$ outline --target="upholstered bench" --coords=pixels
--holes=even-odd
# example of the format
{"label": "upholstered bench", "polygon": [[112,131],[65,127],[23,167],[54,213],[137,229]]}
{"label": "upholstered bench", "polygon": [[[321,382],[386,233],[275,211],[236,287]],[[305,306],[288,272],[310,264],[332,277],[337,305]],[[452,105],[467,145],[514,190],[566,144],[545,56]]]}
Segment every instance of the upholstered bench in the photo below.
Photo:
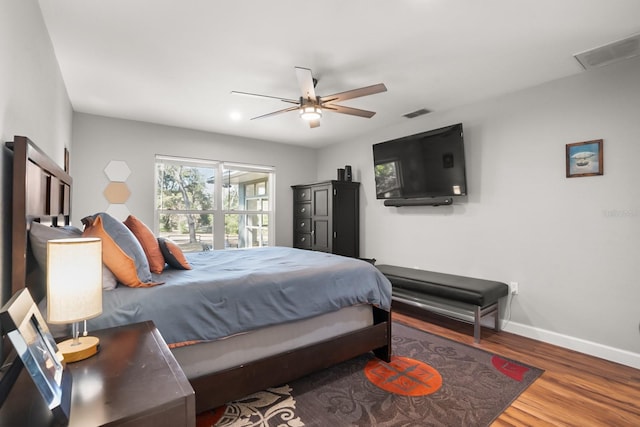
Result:
{"label": "upholstered bench", "polygon": [[389,265],[380,265],[376,267],[389,279],[392,284],[393,300],[468,322],[474,324],[474,339],[476,343],[480,342],[481,330],[481,319],[489,314],[494,314],[494,327],[495,331],[500,331],[500,310],[499,299],[508,295],[509,289],[507,284],[500,282],[447,274]]}

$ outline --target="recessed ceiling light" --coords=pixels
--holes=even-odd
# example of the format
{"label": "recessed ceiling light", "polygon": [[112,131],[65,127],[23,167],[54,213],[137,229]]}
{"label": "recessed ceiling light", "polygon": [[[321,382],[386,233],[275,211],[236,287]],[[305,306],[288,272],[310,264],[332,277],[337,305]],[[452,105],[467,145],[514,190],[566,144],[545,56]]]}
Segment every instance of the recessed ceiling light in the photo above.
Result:
{"label": "recessed ceiling light", "polygon": [[233,121],[237,121],[241,120],[242,116],[240,112],[236,111],[232,111],[230,114],[230,117]]}

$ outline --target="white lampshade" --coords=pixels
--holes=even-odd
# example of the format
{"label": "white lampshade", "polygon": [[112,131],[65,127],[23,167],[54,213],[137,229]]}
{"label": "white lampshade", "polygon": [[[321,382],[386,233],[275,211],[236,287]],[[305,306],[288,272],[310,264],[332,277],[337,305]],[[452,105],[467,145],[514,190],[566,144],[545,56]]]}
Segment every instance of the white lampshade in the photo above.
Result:
{"label": "white lampshade", "polygon": [[72,239],[63,239],[49,240],[47,244],[47,322],[54,324],[64,324],[78,322],[98,316],[102,313],[102,243],[100,238],[76,238]]}

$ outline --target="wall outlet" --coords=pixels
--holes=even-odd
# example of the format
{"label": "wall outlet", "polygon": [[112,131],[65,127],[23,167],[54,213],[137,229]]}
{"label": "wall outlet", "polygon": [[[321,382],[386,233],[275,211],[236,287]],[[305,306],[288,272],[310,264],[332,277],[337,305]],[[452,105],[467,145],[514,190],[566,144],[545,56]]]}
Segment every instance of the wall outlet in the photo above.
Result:
{"label": "wall outlet", "polygon": [[510,290],[512,295],[517,295],[519,292],[519,283],[514,281],[513,281],[509,283]]}

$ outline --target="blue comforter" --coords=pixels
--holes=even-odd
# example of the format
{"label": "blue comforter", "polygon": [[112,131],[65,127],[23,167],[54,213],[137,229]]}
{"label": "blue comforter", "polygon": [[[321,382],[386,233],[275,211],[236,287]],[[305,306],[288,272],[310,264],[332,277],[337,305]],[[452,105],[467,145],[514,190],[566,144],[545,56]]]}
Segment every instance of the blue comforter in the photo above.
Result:
{"label": "blue comforter", "polygon": [[371,304],[389,311],[391,302],[391,284],[373,265],[364,261],[325,253],[282,247],[261,248],[217,251],[186,254],[193,270],[166,270],[160,275],[154,275],[154,281],[165,281],[163,285],[150,288],[129,288],[121,285],[114,290],[103,292],[103,314],[87,322],[91,330],[152,319],[168,344],[189,341],[209,341],[266,326],[307,318],[359,304]]}

